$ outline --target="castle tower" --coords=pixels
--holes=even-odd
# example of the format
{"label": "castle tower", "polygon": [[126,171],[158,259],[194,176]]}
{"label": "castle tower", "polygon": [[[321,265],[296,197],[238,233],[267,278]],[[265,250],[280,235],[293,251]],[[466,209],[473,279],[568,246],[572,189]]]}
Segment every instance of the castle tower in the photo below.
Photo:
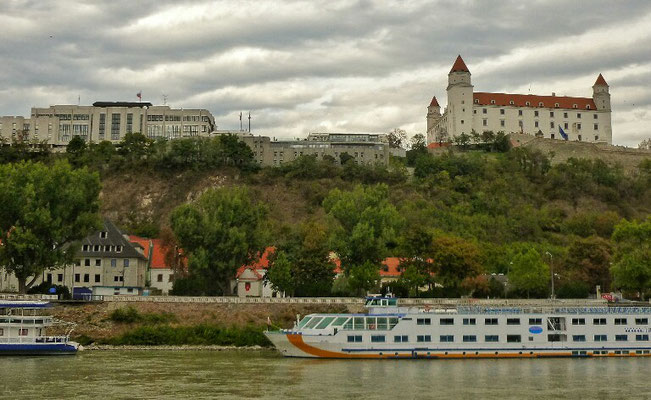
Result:
{"label": "castle tower", "polygon": [[593,99],[595,103],[598,110],[606,110],[610,111],[611,109],[609,89],[609,86],[602,75],[600,73],[593,87]]}
{"label": "castle tower", "polygon": [[473,116],[473,87],[471,83],[471,74],[460,54],[455,61],[448,75],[448,85],[447,89],[448,105],[447,111],[449,116],[448,119],[448,132],[454,132],[458,135],[462,133],[470,134],[473,124],[472,118]]}
{"label": "castle tower", "polygon": [[434,127],[441,117],[440,108],[439,104],[435,96],[432,99],[430,104],[427,108],[427,132],[429,133]]}

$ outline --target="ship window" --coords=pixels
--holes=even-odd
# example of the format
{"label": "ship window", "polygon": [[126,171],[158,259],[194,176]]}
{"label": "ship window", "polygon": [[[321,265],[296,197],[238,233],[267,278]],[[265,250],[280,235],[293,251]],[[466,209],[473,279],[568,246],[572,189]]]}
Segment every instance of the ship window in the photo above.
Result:
{"label": "ship window", "polygon": [[573,341],[576,342],[585,342],[586,340],[586,339],[585,335],[573,335]]}
{"label": "ship window", "polygon": [[573,318],[572,321],[572,325],[585,325],[585,319],[583,318]]}
{"label": "ship window", "polygon": [[542,325],[542,318],[530,318],[529,321],[529,325]]}
{"label": "ship window", "polygon": [[474,318],[464,318],[463,321],[463,325],[476,325],[476,319]]}
{"label": "ship window", "polygon": [[327,327],[334,319],[334,317],[326,317],[317,325],[315,329],[323,329]]}
{"label": "ship window", "polygon": [[454,323],[454,319],[452,318],[441,318],[440,321],[440,325],[453,325]]}
{"label": "ship window", "polygon": [[299,329],[306,325],[312,318],[313,317],[306,317],[302,319],[297,326],[297,329]]}
{"label": "ship window", "polygon": [[361,330],[364,329],[364,318],[362,317],[354,317],[353,320],[353,329],[357,330]]}
{"label": "ship window", "polygon": [[476,336],[474,335],[463,335],[463,342],[476,342],[477,340]]}
{"label": "ship window", "polygon": [[453,342],[454,340],[454,336],[452,335],[441,335],[440,338],[440,342]]}
{"label": "ship window", "polygon": [[616,335],[615,338],[616,341],[627,341],[628,339],[627,335]]}
{"label": "ship window", "polygon": [[384,318],[380,317],[382,318],[377,318],[377,329],[380,330],[387,330],[388,326],[387,325],[387,318]]}
{"label": "ship window", "polygon": [[431,325],[431,319],[429,318],[417,318],[417,325]]}
{"label": "ship window", "polygon": [[348,317],[337,317],[333,323],[332,324],[333,327],[337,327],[343,325],[347,320],[348,322]]}
{"label": "ship window", "polygon": [[594,341],[597,342],[603,342],[607,341],[607,335],[606,335],[600,334],[602,335],[594,335]]}
{"label": "ship window", "polygon": [[485,321],[485,325],[498,325],[498,319],[496,318],[486,318]]}
{"label": "ship window", "polygon": [[348,343],[358,343],[362,342],[362,336],[360,335],[348,335],[347,340]]}
{"label": "ship window", "polygon": [[19,330],[19,336],[27,336],[28,334],[28,329],[26,328],[22,328],[20,329]]}
{"label": "ship window", "polygon": [[606,318],[594,318],[593,320],[593,324],[596,325],[606,325]]}
{"label": "ship window", "polygon": [[394,342],[399,343],[404,343],[408,342],[408,336],[406,335],[398,335],[394,336]]}
{"label": "ship window", "polygon": [[636,318],[635,321],[636,325],[647,325],[648,323],[648,318]]}
{"label": "ship window", "polygon": [[431,335],[417,335],[417,342],[431,342]]}
{"label": "ship window", "polygon": [[485,338],[485,342],[498,342],[499,340],[499,336],[497,335],[486,335]]}
{"label": "ship window", "polygon": [[372,335],[371,338],[371,342],[374,343],[384,343],[385,341],[385,336],[383,335]]}
{"label": "ship window", "polygon": [[324,317],[314,317],[309,323],[305,325],[305,329],[311,329],[315,327],[323,318]]}
{"label": "ship window", "polygon": [[520,325],[520,319],[518,318],[508,318],[507,321],[507,325]]}
{"label": "ship window", "polygon": [[551,342],[558,342],[565,341],[566,338],[565,335],[559,334],[549,334],[548,337],[548,341]]}
{"label": "ship window", "polygon": [[0,336],[3,336],[4,335],[4,331],[3,328],[0,328]]}
{"label": "ship window", "polygon": [[398,322],[398,318],[392,317],[390,318],[389,319],[389,330],[393,329],[397,324]]}
{"label": "ship window", "polygon": [[638,334],[637,336],[636,334],[636,341],[648,341],[649,339],[649,335],[647,334],[641,334],[643,335]]}
{"label": "ship window", "polygon": [[625,318],[615,318],[615,325],[626,325],[627,323],[627,319]]}
{"label": "ship window", "polygon": [[507,342],[510,343],[517,343],[521,342],[521,335],[507,335]]}
{"label": "ship window", "polygon": [[367,317],[366,320],[366,329],[369,330],[376,330],[377,328],[376,318],[374,317]]}
{"label": "ship window", "polygon": [[342,329],[347,330],[352,330],[353,328],[353,319],[351,318],[348,320],[347,320],[345,324],[344,324]]}

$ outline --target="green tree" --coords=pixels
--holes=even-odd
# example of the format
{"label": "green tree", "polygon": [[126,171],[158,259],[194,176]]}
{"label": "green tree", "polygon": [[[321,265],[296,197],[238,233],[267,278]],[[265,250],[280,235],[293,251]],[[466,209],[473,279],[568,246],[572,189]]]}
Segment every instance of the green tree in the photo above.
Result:
{"label": "green tree", "polygon": [[642,222],[622,220],[615,228],[612,238],[615,244],[614,262],[611,269],[613,276],[615,286],[628,290],[633,290],[638,292],[640,297],[644,300],[645,294],[651,287],[651,216]]}
{"label": "green tree", "polygon": [[266,243],[266,232],[264,225],[266,218],[266,208],[262,205],[254,202],[246,188],[242,187],[208,189],[197,201],[177,207],[172,213],[170,218],[171,226],[180,246],[188,257],[188,269],[190,277],[201,283],[205,295],[230,294],[230,283],[239,267],[247,264],[262,252]]}
{"label": "green tree", "polygon": [[526,294],[528,299],[532,295],[543,297],[547,292],[548,285],[550,281],[550,276],[549,267],[543,261],[540,253],[530,246],[514,256],[508,277],[510,285],[519,291]]}
{"label": "green tree", "polygon": [[407,138],[406,131],[398,128],[396,128],[387,134],[387,138],[390,148],[402,148],[406,142]]}
{"label": "green tree", "polygon": [[436,281],[445,287],[451,289],[457,289],[465,279],[474,277],[478,275],[483,271],[480,262],[480,251],[476,244],[459,237],[443,235],[434,239],[432,246],[432,251],[431,255],[436,273]]}
{"label": "green tree", "polygon": [[294,295],[295,286],[295,281],[292,275],[292,266],[287,256],[284,251],[278,251],[275,255],[271,266],[266,273],[265,278],[271,285],[273,289],[278,292],[283,292],[290,296]]}
{"label": "green tree", "polygon": [[397,210],[388,200],[388,186],[382,184],[368,187],[357,185],[352,191],[346,192],[336,189],[332,190],[324,201],[323,205],[325,210],[332,219],[334,224],[333,233],[331,237],[332,250],[336,251],[341,260],[343,270],[351,278],[350,283],[353,288],[361,291],[375,288],[379,277],[380,263],[397,244],[397,232],[402,224],[403,220]]}
{"label": "green tree", "polygon": [[127,162],[136,163],[146,159],[149,155],[151,146],[153,141],[140,133],[127,133],[118,146],[118,153],[124,157]]}
{"label": "green tree", "polygon": [[569,279],[576,282],[581,282],[594,291],[596,285],[600,285],[603,291],[608,291],[610,287],[610,268],[611,254],[612,250],[609,242],[602,238],[596,236],[592,236],[588,238],[578,238],[573,241],[569,247],[564,261],[565,269]]}
{"label": "green tree", "polygon": [[85,140],[79,136],[74,136],[70,141],[66,147],[66,152],[68,156],[70,163],[75,166],[79,166],[83,164],[85,154],[87,147]]}
{"label": "green tree", "polygon": [[101,222],[98,214],[100,185],[98,175],[83,168],[74,170],[66,161],[60,161],[50,165],[28,162],[0,165],[0,243],[0,264],[9,272],[14,273],[19,283],[19,291],[24,294],[42,271],[71,263],[77,249],[75,243],[99,227]]}

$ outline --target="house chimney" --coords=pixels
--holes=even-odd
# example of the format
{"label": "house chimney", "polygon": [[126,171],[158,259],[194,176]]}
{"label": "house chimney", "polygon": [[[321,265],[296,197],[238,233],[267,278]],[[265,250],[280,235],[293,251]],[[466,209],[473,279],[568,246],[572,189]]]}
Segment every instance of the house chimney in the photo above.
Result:
{"label": "house chimney", "polygon": [[552,92],[552,97],[555,97],[555,92]]}

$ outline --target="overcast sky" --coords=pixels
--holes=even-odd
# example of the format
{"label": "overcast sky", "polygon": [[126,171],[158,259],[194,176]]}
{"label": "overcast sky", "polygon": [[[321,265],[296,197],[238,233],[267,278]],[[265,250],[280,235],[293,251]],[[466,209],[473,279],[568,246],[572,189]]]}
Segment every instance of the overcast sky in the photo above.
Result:
{"label": "overcast sky", "polygon": [[474,90],[592,97],[592,85],[601,71],[610,85],[614,144],[634,146],[651,134],[651,0],[630,1],[594,0],[515,1],[325,0],[293,1],[39,0],[0,0],[0,115],[29,115],[30,107],[63,104],[87,104],[100,100],[138,101],[135,94],[142,90],[143,100],[162,105],[164,93],[172,107],[206,108],[214,114],[219,129],[239,129],[239,111],[251,111],[253,132],[278,137],[302,137],[312,131],[387,132],[398,126],[411,134],[424,133],[426,108],[434,94],[444,106],[447,74],[458,53],[462,55],[471,72]]}

